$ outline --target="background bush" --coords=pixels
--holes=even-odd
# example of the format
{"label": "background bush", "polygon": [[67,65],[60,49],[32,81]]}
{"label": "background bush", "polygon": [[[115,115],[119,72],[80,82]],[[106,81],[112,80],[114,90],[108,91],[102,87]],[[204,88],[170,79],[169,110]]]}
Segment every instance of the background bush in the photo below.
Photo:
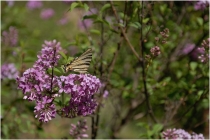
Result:
{"label": "background bush", "polygon": [[[177,2],[136,2],[129,1],[127,2],[107,2],[103,1],[99,2],[77,2],[69,1],[51,2],[47,1],[29,4],[30,2],[9,1],[1,3],[2,26],[1,63],[2,67],[1,86],[2,92],[1,123],[2,121],[1,130],[2,138],[70,138],[69,133],[71,123],[75,123],[81,116],[73,119],[63,118],[59,116],[47,123],[40,123],[34,116],[34,103],[25,101],[21,90],[17,90],[17,84],[15,79],[16,69],[20,77],[26,69],[31,67],[37,59],[37,54],[40,51],[45,40],[51,40],[55,39],[60,42],[62,47],[65,51],[66,55],[72,58],[83,52],[88,48],[92,48],[94,52],[92,61],[88,72],[100,78],[103,85],[100,92],[100,96],[108,94],[106,98],[101,98],[99,107],[93,115],[85,117],[87,120],[88,132],[89,138],[161,138],[161,132],[168,128],[180,128],[190,132],[203,133],[205,138],[209,138],[209,87],[208,58],[209,42],[207,41],[209,37],[209,2]],[[200,49],[204,40],[207,42],[205,50]],[[93,123],[97,126],[97,135],[96,130],[92,130]],[[6,66],[3,70],[3,65],[11,63],[15,65]],[[150,50],[157,46],[156,52]],[[59,65],[65,62],[63,58]],[[7,70],[10,74],[5,73]],[[98,121],[93,121],[93,118]]]}

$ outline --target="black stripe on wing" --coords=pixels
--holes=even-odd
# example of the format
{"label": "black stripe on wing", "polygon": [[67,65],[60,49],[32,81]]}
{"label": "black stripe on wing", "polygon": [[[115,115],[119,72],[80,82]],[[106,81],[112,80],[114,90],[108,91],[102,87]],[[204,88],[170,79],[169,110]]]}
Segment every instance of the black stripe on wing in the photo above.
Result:
{"label": "black stripe on wing", "polygon": [[88,50],[81,55],[82,56],[77,57],[68,64],[66,66],[68,70],[72,70],[76,72],[82,73],[86,73],[90,64],[90,63],[92,59],[92,49],[88,49]]}
{"label": "black stripe on wing", "polygon": [[[79,62],[77,61],[88,59],[86,58],[92,59],[92,49],[89,49],[85,52],[81,55],[82,56],[77,57],[73,60],[72,60],[70,64],[74,62]],[[91,61],[91,60],[90,59],[90,61]]]}

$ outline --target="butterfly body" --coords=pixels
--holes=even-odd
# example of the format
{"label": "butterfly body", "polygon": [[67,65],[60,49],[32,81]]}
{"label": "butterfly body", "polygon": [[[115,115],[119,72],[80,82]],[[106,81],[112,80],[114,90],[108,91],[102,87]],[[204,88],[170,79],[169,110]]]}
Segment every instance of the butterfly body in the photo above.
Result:
{"label": "butterfly body", "polygon": [[92,57],[92,49],[88,49],[88,50],[84,52],[81,56],[74,58],[74,60],[72,60],[69,64],[63,65],[63,68],[65,72],[72,71],[78,72],[81,73],[87,73],[88,68],[90,64]]}

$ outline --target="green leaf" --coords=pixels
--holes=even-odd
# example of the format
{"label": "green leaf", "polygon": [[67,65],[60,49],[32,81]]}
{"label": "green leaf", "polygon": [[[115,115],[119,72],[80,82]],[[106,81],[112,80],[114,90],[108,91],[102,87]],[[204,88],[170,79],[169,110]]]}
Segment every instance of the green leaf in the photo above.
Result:
{"label": "green leaf", "polygon": [[55,99],[54,101],[56,105],[57,105],[61,106],[62,104],[61,100]]}
{"label": "green leaf", "polygon": [[197,19],[198,24],[201,26],[203,25],[203,18],[199,17]]}
{"label": "green leaf", "polygon": [[71,11],[80,5],[79,3],[75,2],[74,1],[71,5],[69,10]]}
{"label": "green leaf", "polygon": [[166,10],[167,6],[168,5],[164,4],[160,6],[160,10],[162,14],[164,14]]}
{"label": "green leaf", "polygon": [[113,29],[110,29],[110,31],[115,32],[113,33],[119,34],[119,32]]}
{"label": "green leaf", "polygon": [[94,14],[90,15],[87,15],[83,16],[83,20],[86,19],[97,19],[98,15]]}
{"label": "green leaf", "polygon": [[100,12],[102,12],[107,9],[111,7],[110,3],[105,4],[101,9]]}
{"label": "green leaf", "polygon": [[147,130],[147,134],[148,138],[152,138],[151,137],[153,134],[153,132],[149,130]]}
{"label": "green leaf", "polygon": [[47,73],[52,73],[52,68],[48,68],[47,71]]}
{"label": "green leaf", "polygon": [[24,60],[24,62],[34,62],[36,60],[32,57],[26,57]]}
{"label": "green leaf", "polygon": [[107,61],[103,60],[102,63],[106,66],[107,65]]}
{"label": "green leaf", "polygon": [[85,3],[83,6],[86,12],[87,11],[89,10],[89,6]]}
{"label": "green leaf", "polygon": [[95,34],[100,35],[102,33],[100,31],[95,29],[91,29],[90,32]]}
{"label": "green leaf", "polygon": [[25,46],[25,42],[21,40],[20,43],[20,47],[23,49]]}
{"label": "green leaf", "polygon": [[153,128],[153,133],[158,133],[162,130],[163,126],[162,124],[155,124]]}
{"label": "green leaf", "polygon": [[[151,19],[149,18],[145,18],[144,20],[143,18],[143,23],[145,24]],[[140,24],[140,23],[139,22],[139,24]]]}
{"label": "green leaf", "polygon": [[135,125],[137,126],[144,127],[144,129],[147,125],[147,124],[143,122],[140,122]]}
{"label": "green leaf", "polygon": [[64,73],[58,69],[59,68],[54,68],[54,71],[58,73]]}
{"label": "green leaf", "polygon": [[26,124],[29,129],[31,126],[31,121],[30,121],[26,119]]}
{"label": "green leaf", "polygon": [[66,60],[67,60],[67,56],[61,51],[58,53]]}
{"label": "green leaf", "polygon": [[2,130],[3,134],[5,138],[9,138],[9,128],[8,127],[10,126],[6,125],[3,125]]}
{"label": "green leaf", "polygon": [[124,24],[123,23],[119,23],[116,25],[123,27],[124,27]]}
{"label": "green leaf", "polygon": [[123,91],[122,97],[125,98],[123,99],[129,98],[129,92],[127,91]]}
{"label": "green leaf", "polygon": [[74,58],[75,57],[68,57],[67,62],[71,62]]}
{"label": "green leaf", "polygon": [[139,22],[132,22],[134,23],[130,23],[129,26],[139,29],[140,29],[141,25]]}
{"label": "green leaf", "polygon": [[205,30],[209,30],[209,22],[205,22],[203,26],[204,31]]}
{"label": "green leaf", "polygon": [[191,62],[190,65],[191,70],[193,71],[197,68],[198,64],[199,63],[193,62]]}
{"label": "green leaf", "polygon": [[108,22],[105,20],[99,18],[92,23],[104,23],[108,25],[109,27],[109,22]]}
{"label": "green leaf", "polygon": [[199,97],[200,96],[203,94],[203,90],[199,90],[197,93]]}
{"label": "green leaf", "polygon": [[177,78],[181,78],[181,77],[183,74],[183,72],[179,70],[176,72],[176,74]]}
{"label": "green leaf", "polygon": [[75,40],[74,42],[71,42],[65,45],[65,47],[69,47],[71,45],[76,45],[77,44]]}

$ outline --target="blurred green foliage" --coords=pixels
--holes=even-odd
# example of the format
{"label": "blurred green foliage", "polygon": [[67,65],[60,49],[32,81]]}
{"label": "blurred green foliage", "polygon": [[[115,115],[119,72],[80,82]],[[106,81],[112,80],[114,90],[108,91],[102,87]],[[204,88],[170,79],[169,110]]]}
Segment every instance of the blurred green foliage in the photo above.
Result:
{"label": "blurred green foliage", "polygon": [[[67,61],[71,60],[88,48],[92,48],[94,52],[92,63],[89,69],[89,73],[100,78],[104,85],[101,94],[106,90],[110,93],[104,101],[100,111],[95,113],[100,115],[97,138],[160,138],[160,133],[167,128],[180,128],[198,133],[203,133],[205,137],[209,137],[208,130],[209,89],[209,68],[208,64],[201,63],[193,54],[194,49],[185,54],[183,51],[189,43],[194,44],[199,47],[202,41],[209,38],[209,9],[199,10],[194,9],[195,2],[183,2],[179,1],[161,2],[136,2],[138,1],[119,2],[115,1],[113,6],[109,2],[101,1],[73,2],[69,4],[61,1],[59,2],[42,1],[43,5],[40,9],[29,10],[26,5],[27,2],[15,1],[13,6],[8,6],[6,2],[2,2],[1,8],[2,10],[2,31],[8,30],[10,26],[18,28],[18,44],[15,48],[2,45],[1,56],[1,64],[8,63],[14,63],[17,68],[21,73],[32,66],[37,59],[37,54],[40,51],[45,40],[51,40],[55,39],[60,42],[67,54],[61,53],[62,59],[56,71],[59,75],[61,70],[59,66]],[[23,95],[21,91],[17,90],[17,86],[15,80],[2,80],[1,83],[2,98],[1,119],[2,124],[1,129],[2,138],[64,138],[69,137],[69,128],[71,123],[78,119],[66,119],[58,117],[47,124],[40,124],[33,114],[34,104],[23,100]],[[143,67],[131,50],[120,30],[119,26],[123,27],[129,40],[140,57],[145,59],[144,63],[145,77],[142,76]],[[54,9],[55,15],[46,21],[40,18],[41,9],[50,8]],[[146,55],[151,55],[150,49],[155,46],[160,47],[161,53],[158,57],[153,57],[147,60]],[[77,25],[80,20],[92,20],[93,22],[91,27],[84,30]],[[163,44],[164,39],[160,33],[167,28],[169,31],[169,36]],[[63,25],[57,23],[64,16],[68,18],[68,23]],[[151,106],[153,114],[158,122],[155,122],[150,115],[152,111],[148,109],[148,101]],[[116,7],[116,13],[120,19],[120,23],[117,22],[112,6]],[[97,14],[85,14],[93,8],[97,9]],[[89,116],[89,138],[91,138],[91,119]],[[146,81],[148,97],[146,97],[145,90],[144,77]],[[11,54],[16,51],[16,55]]]}

